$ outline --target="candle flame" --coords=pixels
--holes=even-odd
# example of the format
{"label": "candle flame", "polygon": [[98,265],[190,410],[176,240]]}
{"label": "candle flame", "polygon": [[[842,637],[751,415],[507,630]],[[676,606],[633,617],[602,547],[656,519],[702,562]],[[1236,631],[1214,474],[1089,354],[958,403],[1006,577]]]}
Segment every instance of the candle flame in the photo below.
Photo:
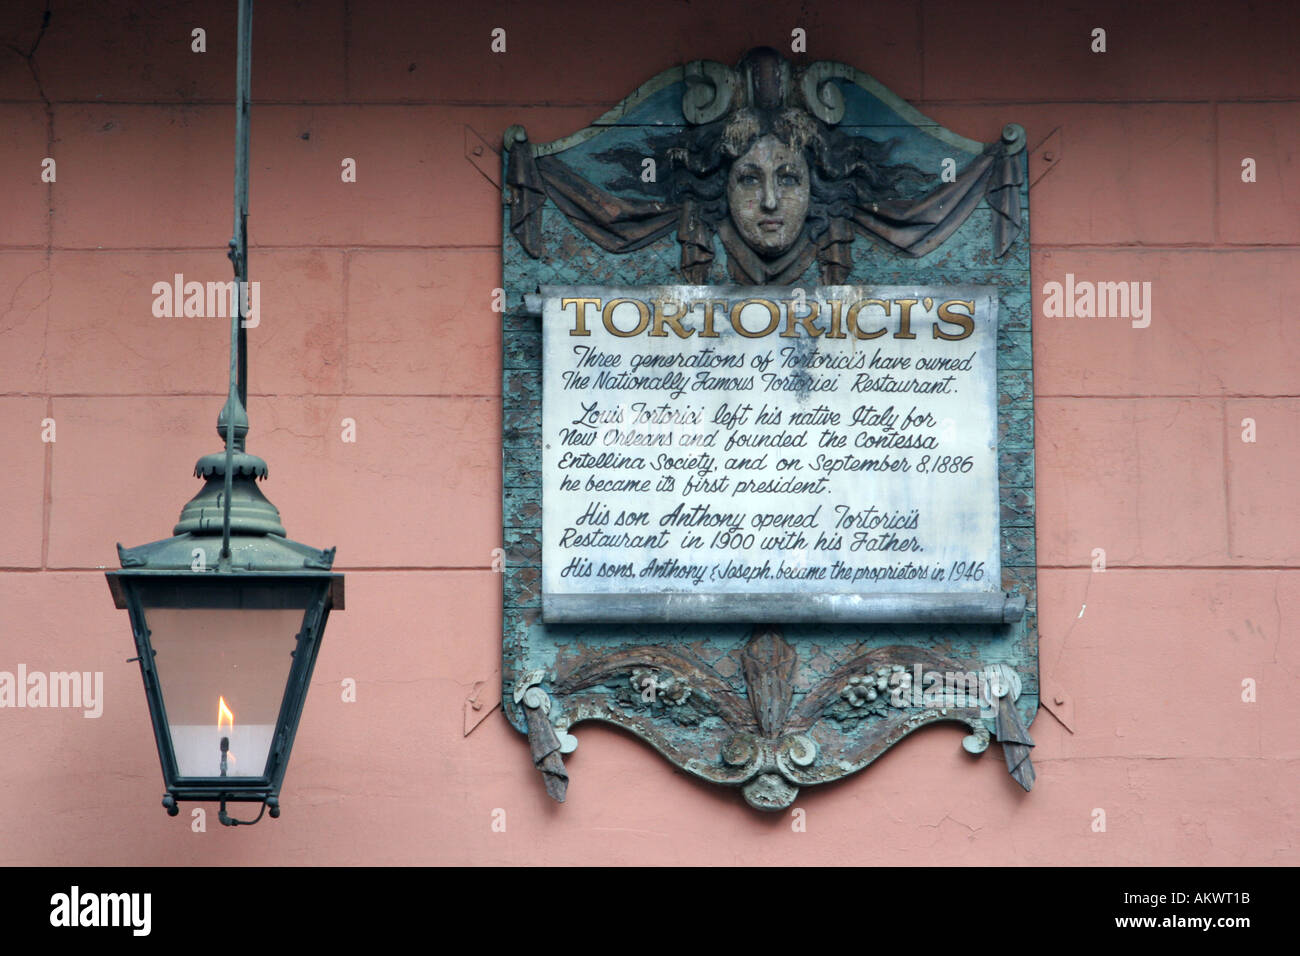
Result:
{"label": "candle flame", "polygon": [[217,728],[219,733],[223,732],[223,727],[228,733],[233,731],[233,725],[234,723],[233,714],[224,700],[222,695],[219,700]]}

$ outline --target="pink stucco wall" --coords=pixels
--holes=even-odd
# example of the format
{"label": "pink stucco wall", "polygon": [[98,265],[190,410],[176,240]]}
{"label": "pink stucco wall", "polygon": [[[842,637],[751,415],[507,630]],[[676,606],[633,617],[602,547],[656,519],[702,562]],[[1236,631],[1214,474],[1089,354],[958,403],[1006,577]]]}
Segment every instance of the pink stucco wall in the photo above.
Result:
{"label": "pink stucco wall", "polygon": [[[251,830],[191,832],[189,809],[169,819],[125,613],[114,610],[101,569],[116,566],[115,546],[164,538],[194,490],[193,460],[214,449],[227,343],[222,321],[153,318],[151,285],[178,272],[200,279],[228,277],[233,119],[233,3],[59,3],[41,36],[41,1],[19,0],[0,8],[0,369],[0,669],[103,671],[103,717],[67,710],[0,710],[0,863],[1085,863],[1296,864],[1300,638],[1300,358],[1300,73],[1294,5],[1096,2],[1054,11],[1037,2],[797,3],[259,3],[254,38],[251,271],[263,284],[263,323],[252,337],[250,449],[271,463],[266,489],[294,539],[338,548],[349,604],[330,623],[283,793],[284,817]],[[988,141],[1010,120],[1024,124],[1032,149],[1059,128],[1058,161],[1031,192],[1034,285],[1065,278],[1152,282],[1154,319],[1146,330],[1122,320],[1045,318],[1035,295],[1039,589],[1043,693],[1070,728],[1044,709],[1033,725],[1038,788],[1020,793],[995,750],[972,760],[957,728],[931,728],[898,746],[862,775],[800,796],[807,832],[677,772],[648,748],[608,728],[581,726],[567,805],[547,800],[522,740],[497,712],[464,737],[464,702],[499,659],[500,429],[499,323],[489,304],[500,275],[500,196],[465,157],[466,125],[494,144],[517,121],[539,142],[575,131],[666,65],[698,57],[732,61],[754,44],[787,45],[793,28],[806,29],[810,57],[852,62],[958,133]],[[189,52],[192,28],[207,29],[208,53]],[[489,52],[491,28],[507,29],[507,53]],[[340,182],[341,158],[357,159],[357,183]],[[1089,52],[1094,27],[1107,29],[1107,53]],[[356,419],[357,443],[340,441],[341,419]],[[42,158],[57,160],[57,182],[40,181]],[[1256,159],[1258,182],[1242,183],[1242,158]],[[56,442],[41,442],[43,418],[56,420]],[[343,679],[356,679],[357,702],[342,701]],[[1256,422],[1257,442],[1242,442],[1244,418]],[[1094,548],[1105,549],[1107,571],[1091,570]],[[491,830],[496,808],[506,810],[506,833]]]}

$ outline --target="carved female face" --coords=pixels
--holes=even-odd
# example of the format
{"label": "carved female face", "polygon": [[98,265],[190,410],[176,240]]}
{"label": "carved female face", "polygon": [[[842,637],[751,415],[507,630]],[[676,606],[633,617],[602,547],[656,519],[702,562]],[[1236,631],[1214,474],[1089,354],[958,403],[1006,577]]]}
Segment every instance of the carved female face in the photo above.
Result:
{"label": "carved female face", "polygon": [[788,250],[801,233],[809,209],[810,188],[808,164],[801,151],[787,146],[771,133],[758,139],[745,154],[735,160],[729,172],[727,193],[730,216],[739,234],[752,249],[766,257],[774,257]]}

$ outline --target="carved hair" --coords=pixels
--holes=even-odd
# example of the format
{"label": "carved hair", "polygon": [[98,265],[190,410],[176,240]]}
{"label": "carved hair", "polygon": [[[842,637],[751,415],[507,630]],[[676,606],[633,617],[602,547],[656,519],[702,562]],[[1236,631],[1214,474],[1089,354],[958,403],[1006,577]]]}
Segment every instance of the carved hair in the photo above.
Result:
{"label": "carved hair", "polygon": [[712,226],[727,216],[727,173],[733,161],[746,153],[757,140],[770,133],[786,146],[804,152],[810,170],[810,200],[808,221],[811,237],[815,239],[827,228],[830,216],[848,216],[848,204],[867,205],[882,200],[907,198],[928,181],[920,170],[905,164],[886,165],[896,141],[879,142],[862,137],[854,137],[828,126],[804,110],[791,107],[769,110],[746,107],[686,134],[686,144],[667,151],[673,170],[671,186],[673,202],[694,201],[702,219]]}

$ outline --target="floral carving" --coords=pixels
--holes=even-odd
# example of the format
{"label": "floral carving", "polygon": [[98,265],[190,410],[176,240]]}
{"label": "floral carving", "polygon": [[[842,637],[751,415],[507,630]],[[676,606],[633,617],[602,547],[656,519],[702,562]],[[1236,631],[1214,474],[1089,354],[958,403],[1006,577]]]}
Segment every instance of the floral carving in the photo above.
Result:
{"label": "floral carving", "polygon": [[631,673],[630,686],[641,695],[641,700],[648,703],[658,702],[670,706],[681,706],[687,703],[691,695],[691,689],[686,680],[679,676],[667,672],[644,668],[635,668]]}
{"label": "floral carving", "polygon": [[[907,653],[924,669],[953,670],[958,665],[931,653],[893,646],[863,651],[834,672],[817,680],[797,699],[798,655],[776,627],[757,627],[751,639],[732,657],[744,679],[743,691],[719,669],[683,650],[646,645],[608,650],[584,648],[579,656],[560,668],[554,685],[556,702],[571,708],[567,720],[603,719],[623,726],[652,742],[657,749],[706,779],[738,786],[751,806],[772,810],[791,805],[801,786],[832,780],[858,769],[912,729],[936,720],[955,718],[972,729],[963,746],[975,753],[987,746],[988,734],[976,711],[949,711],[916,705],[913,674],[897,660]],[[692,727],[712,746],[680,752],[672,727]],[[826,717],[839,723],[866,721],[866,731],[850,738],[817,730]]]}

